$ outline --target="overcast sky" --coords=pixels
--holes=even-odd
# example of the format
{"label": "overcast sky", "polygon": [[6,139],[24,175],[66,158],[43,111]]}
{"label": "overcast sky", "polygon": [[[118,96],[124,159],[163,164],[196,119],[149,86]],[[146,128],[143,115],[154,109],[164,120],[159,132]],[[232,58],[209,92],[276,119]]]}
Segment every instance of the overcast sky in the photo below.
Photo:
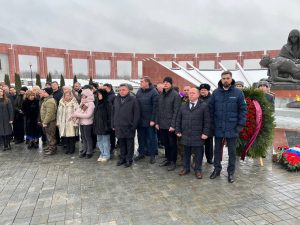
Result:
{"label": "overcast sky", "polygon": [[4,43],[21,44],[70,49],[121,52],[137,52],[184,53],[238,51],[274,49],[280,49],[286,42],[289,31],[295,28],[300,30],[300,0],[294,0],[200,0],[93,0],[21,0],[0,0],[0,42]]}

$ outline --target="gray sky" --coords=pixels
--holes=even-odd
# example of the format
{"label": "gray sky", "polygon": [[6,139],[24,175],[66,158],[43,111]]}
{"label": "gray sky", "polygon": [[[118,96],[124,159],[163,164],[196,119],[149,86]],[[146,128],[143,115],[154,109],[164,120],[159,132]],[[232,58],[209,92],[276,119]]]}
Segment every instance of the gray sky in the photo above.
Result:
{"label": "gray sky", "polygon": [[153,0],[149,1],[139,0],[51,0],[0,0],[0,42],[71,49],[120,52],[186,53],[207,52],[242,51],[253,50],[280,49],[286,42],[289,31],[295,28],[300,30],[300,0],[294,0],[200,0]]}

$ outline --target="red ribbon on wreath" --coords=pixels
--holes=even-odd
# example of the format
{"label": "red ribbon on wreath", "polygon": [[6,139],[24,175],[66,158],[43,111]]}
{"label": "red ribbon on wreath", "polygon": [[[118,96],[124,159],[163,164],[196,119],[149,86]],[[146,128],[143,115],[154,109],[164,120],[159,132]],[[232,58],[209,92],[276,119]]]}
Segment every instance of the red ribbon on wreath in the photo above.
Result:
{"label": "red ribbon on wreath", "polygon": [[[249,140],[245,146],[241,155],[241,159],[244,160],[246,155],[255,141],[262,127],[263,121],[263,115],[261,107],[258,101],[257,100],[253,100],[251,101],[250,99],[246,99],[248,104],[248,109],[250,108],[251,111],[252,107],[250,106],[254,106],[254,112],[248,111],[247,117],[246,128],[245,126],[240,134],[242,138],[247,139],[250,137],[247,135],[243,135],[243,130],[245,134],[245,132],[245,130],[250,131],[251,135]],[[255,116],[255,124],[253,123],[247,123],[249,120],[254,119],[253,117],[253,113]],[[252,129],[248,127],[247,126],[252,125],[252,127],[255,127],[254,130],[250,130]],[[249,133],[250,132],[246,132],[248,135]],[[250,104],[249,100],[252,102]],[[252,115],[249,114],[252,113]]]}

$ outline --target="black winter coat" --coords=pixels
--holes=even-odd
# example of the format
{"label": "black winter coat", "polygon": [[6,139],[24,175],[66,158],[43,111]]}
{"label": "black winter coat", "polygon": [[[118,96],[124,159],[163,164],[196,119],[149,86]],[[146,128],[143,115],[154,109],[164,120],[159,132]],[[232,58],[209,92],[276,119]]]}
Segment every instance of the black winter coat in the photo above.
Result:
{"label": "black winter coat", "polygon": [[9,135],[12,133],[12,126],[9,122],[9,121],[13,121],[14,116],[12,103],[11,103],[10,99],[6,99],[9,101],[5,103],[3,99],[0,99],[0,136],[4,136]]}
{"label": "black winter coat", "polygon": [[220,80],[218,86],[218,87],[213,93],[211,97],[209,102],[210,110],[212,116],[214,129],[215,133],[215,137],[220,138],[238,138],[238,131],[243,127],[246,122],[246,118],[247,108],[244,95],[242,91],[236,88],[235,87],[235,81],[233,80],[229,89],[225,91],[222,84]]}
{"label": "black winter coat", "polygon": [[148,89],[144,90],[140,88],[137,92],[136,97],[138,101],[140,109],[140,114],[139,127],[149,127],[150,125],[150,121],[154,121],[155,122],[158,105],[158,99],[159,95],[156,89],[152,86],[151,85]]}
{"label": "black winter coat", "polygon": [[159,125],[160,129],[168,129],[171,127],[175,128],[176,126],[176,119],[179,109],[181,105],[181,99],[178,93],[172,87],[168,92],[162,91],[164,92],[160,94],[158,102],[158,110],[156,122]]}
{"label": "black winter coat", "polygon": [[25,118],[25,127],[26,139],[35,139],[40,137],[41,135],[41,127],[38,123],[39,119],[39,112],[40,108],[39,104],[39,100],[37,99],[32,100],[32,101],[28,99],[25,99],[22,106],[22,111],[24,112]]}
{"label": "black winter coat", "polygon": [[207,103],[200,99],[198,99],[196,106],[191,110],[188,102],[182,105],[178,113],[176,121],[176,133],[182,133],[181,144],[188,146],[200,146],[204,144],[205,140],[200,138],[203,133],[208,136],[210,132],[210,125],[211,125],[209,108]]}
{"label": "black winter coat", "polygon": [[53,92],[53,97],[55,100],[58,108],[59,105],[59,102],[63,95],[63,93],[62,89],[58,89],[57,91]]}
{"label": "black winter coat", "polygon": [[94,111],[93,129],[95,135],[106,135],[110,134],[111,130],[111,119],[112,107],[110,102],[107,100],[104,101],[98,101]]}
{"label": "black winter coat", "polygon": [[131,96],[132,95],[127,95],[126,98],[122,98],[119,94],[115,99],[114,101],[112,117],[112,128],[116,129],[115,130],[115,133],[117,138],[134,138],[135,136],[135,131],[138,125],[139,120],[140,116],[140,111],[138,103],[135,97]]}

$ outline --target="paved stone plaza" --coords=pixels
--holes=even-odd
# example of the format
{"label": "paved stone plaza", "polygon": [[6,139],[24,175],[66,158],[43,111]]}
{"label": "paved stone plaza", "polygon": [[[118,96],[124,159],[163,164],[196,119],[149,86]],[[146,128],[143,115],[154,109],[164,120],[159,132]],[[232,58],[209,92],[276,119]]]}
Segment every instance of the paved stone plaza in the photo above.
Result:
{"label": "paved stone plaza", "polygon": [[98,154],[90,159],[80,159],[77,154],[73,156],[65,155],[61,148],[57,155],[45,157],[40,150],[27,150],[23,144],[17,147],[13,146],[13,151],[0,152],[0,225],[13,224],[106,224],[114,225],[129,224],[143,225],[150,224],[158,225],[163,224],[225,224],[290,224],[295,225],[300,223],[300,177],[298,173],[291,173],[286,171],[279,166],[271,163],[270,156],[264,160],[265,166],[261,167],[257,160],[248,159],[244,162],[238,162],[237,181],[232,184],[227,183],[226,162],[224,162],[223,172],[220,178],[210,181],[209,176],[213,169],[211,165],[204,163],[204,176],[203,180],[197,180],[192,173],[184,177],[178,176],[179,168],[174,172],[169,172],[155,164],[151,166],[146,158],[143,162],[136,163],[130,168],[116,167],[116,159],[105,164],[96,162]]}

